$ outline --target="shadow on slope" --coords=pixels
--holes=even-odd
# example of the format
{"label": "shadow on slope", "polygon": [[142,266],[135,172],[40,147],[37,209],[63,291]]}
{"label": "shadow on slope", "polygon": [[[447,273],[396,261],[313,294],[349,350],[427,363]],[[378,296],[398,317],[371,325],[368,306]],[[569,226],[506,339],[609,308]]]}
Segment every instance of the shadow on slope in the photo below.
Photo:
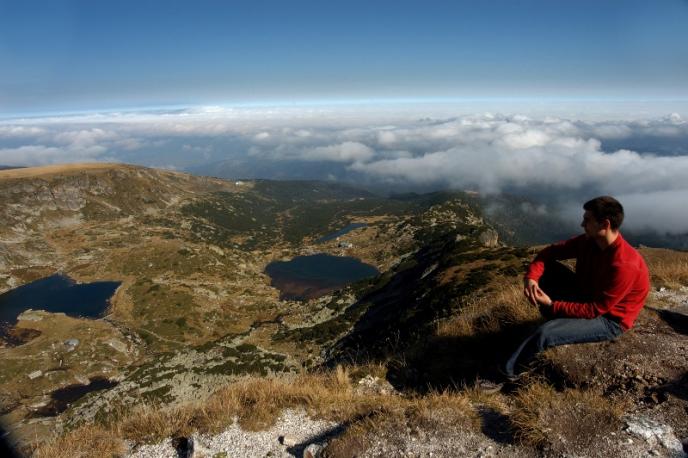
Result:
{"label": "shadow on slope", "polygon": [[477,293],[494,292],[496,279],[517,274],[524,254],[521,250],[510,248],[484,249],[477,241],[468,239],[457,241],[453,238],[438,240],[419,251],[378,288],[364,296],[356,305],[364,308],[351,331],[331,348],[327,365],[332,366],[342,363],[369,364],[382,363],[387,366],[387,379],[395,388],[423,392],[473,384],[477,378],[496,378],[500,367],[519,342],[539,324],[540,320],[519,320],[514,314],[513,307],[507,304],[489,304],[488,311],[475,314],[470,324],[471,333],[437,334],[438,324],[457,314],[470,305]]}
{"label": "shadow on slope", "polygon": [[648,306],[648,309],[655,311],[662,320],[667,324],[676,332],[684,335],[688,335],[688,316],[682,313],[664,309],[655,309]]}

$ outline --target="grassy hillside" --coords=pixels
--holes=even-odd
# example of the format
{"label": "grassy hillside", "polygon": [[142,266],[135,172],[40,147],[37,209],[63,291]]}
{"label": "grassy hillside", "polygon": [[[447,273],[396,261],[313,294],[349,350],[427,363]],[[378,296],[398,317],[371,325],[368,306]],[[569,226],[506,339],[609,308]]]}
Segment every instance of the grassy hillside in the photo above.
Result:
{"label": "grassy hillside", "polygon": [[522,297],[520,271],[533,252],[505,247],[487,248],[449,235],[438,239],[373,282],[357,285],[359,301],[344,309],[339,319],[280,335],[304,344],[318,342],[328,347],[326,365],[293,376],[250,377],[219,389],[201,404],[126,410],[108,422],[83,426],[38,449],[37,456],[50,456],[63,450],[91,450],[95,453],[126,451],[123,439],[142,444],[198,433],[217,434],[237,421],[247,431],[270,430],[280,416],[303,407],[311,416],[336,422],[335,432],[325,440],[325,456],[394,456],[412,453],[424,444],[438,456],[483,453],[486,449],[498,456],[641,456],[649,454],[674,457],[676,442],[648,442],[628,430],[636,419],[672,427],[676,437],[686,437],[688,399],[685,382],[688,360],[684,351],[688,294],[688,265],[684,254],[658,249],[641,249],[653,273],[654,289],[635,329],[613,342],[562,347],[544,353],[533,373],[502,393],[486,395],[473,386],[478,378],[490,378],[512,348],[543,319]]}

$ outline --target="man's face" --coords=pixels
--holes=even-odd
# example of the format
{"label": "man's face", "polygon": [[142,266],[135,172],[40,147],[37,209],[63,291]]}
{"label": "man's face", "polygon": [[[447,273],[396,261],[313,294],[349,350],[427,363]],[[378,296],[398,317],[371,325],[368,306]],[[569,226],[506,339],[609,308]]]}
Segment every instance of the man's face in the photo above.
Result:
{"label": "man's face", "polygon": [[585,233],[588,238],[593,238],[597,237],[604,236],[606,232],[606,225],[597,221],[594,217],[590,211],[585,211],[583,216],[583,220],[580,226],[584,228]]}

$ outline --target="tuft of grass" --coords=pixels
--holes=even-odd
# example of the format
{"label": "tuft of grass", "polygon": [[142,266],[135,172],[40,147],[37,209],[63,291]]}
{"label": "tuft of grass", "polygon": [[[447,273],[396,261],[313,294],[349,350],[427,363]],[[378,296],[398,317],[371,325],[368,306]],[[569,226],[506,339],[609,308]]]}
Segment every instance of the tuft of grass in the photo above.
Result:
{"label": "tuft of grass", "polygon": [[196,414],[195,408],[191,406],[185,406],[166,409],[161,409],[157,406],[152,404],[144,404],[138,406],[130,412],[120,412],[120,419],[112,428],[118,436],[137,443],[152,443],[167,437],[186,436],[193,432],[194,418]]}
{"label": "tuft of grass", "polygon": [[107,427],[100,425],[89,424],[81,427],[62,436],[56,438],[40,446],[32,455],[36,458],[88,458],[96,456],[103,457],[108,457],[121,456],[127,451],[127,447],[118,432]]}
{"label": "tuft of grass", "polygon": [[500,332],[506,326],[541,318],[539,311],[523,297],[523,290],[520,281],[513,281],[509,280],[496,291],[488,295],[475,298],[462,309],[461,313],[452,318],[441,323],[438,327],[436,335],[442,337],[468,337],[483,334]]}
{"label": "tuft of grass", "polygon": [[615,401],[594,392],[574,389],[558,392],[551,386],[536,379],[520,389],[514,399],[514,406],[510,418],[516,437],[526,444],[541,447],[566,447],[566,451],[575,451],[581,453],[594,450],[612,432],[618,431],[621,426],[621,418],[626,407],[623,402]]}
{"label": "tuft of grass", "polygon": [[656,287],[664,286],[672,288],[676,288],[682,286],[688,286],[688,253],[665,249],[648,248],[644,247],[640,251],[647,262],[651,277],[652,284]]}
{"label": "tuft of grass", "polygon": [[407,434],[418,437],[422,442],[427,432],[442,433],[457,433],[462,430],[470,429],[476,431],[480,429],[480,420],[471,402],[463,392],[434,392],[421,398],[392,404],[383,404],[352,419],[343,434],[331,440],[326,449],[326,457],[347,457],[363,455],[381,436],[393,442],[397,439],[402,444],[400,436]]}

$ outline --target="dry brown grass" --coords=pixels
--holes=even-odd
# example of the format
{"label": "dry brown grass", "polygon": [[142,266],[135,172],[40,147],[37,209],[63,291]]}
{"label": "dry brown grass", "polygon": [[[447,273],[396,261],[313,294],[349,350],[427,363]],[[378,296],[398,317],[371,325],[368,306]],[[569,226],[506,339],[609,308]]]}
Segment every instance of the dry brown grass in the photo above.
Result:
{"label": "dry brown grass", "polygon": [[540,381],[533,381],[519,390],[514,399],[515,404],[510,416],[516,437],[526,444],[542,447],[546,446],[551,448],[564,447],[569,451],[580,453],[593,449],[600,444],[602,439],[620,428],[620,419],[626,407],[623,403],[615,402],[594,392],[579,390],[569,390],[558,392],[550,386]]}
{"label": "dry brown grass", "polygon": [[[420,397],[408,397],[358,393],[352,383],[349,369],[339,367],[330,372],[300,375],[290,379],[247,378],[219,390],[201,405],[190,405],[174,408],[140,406],[132,411],[115,413],[111,424],[102,426],[83,426],[47,444],[41,445],[36,451],[37,456],[109,456],[121,449],[124,439],[138,443],[153,443],[169,437],[187,436],[194,432],[215,433],[222,431],[237,420],[240,426],[247,430],[261,430],[271,427],[285,408],[303,408],[314,417],[345,423],[351,428],[351,437],[362,431],[369,432],[402,424],[406,427],[420,427],[424,425],[477,425],[477,415],[468,396],[461,392],[435,393]],[[51,455],[59,449],[63,455]]]}
{"label": "dry brown grass", "polygon": [[113,163],[76,163],[72,164],[63,164],[13,169],[9,169],[0,171],[0,180],[5,179],[9,179],[33,177],[56,174],[77,173],[86,170],[103,170],[127,167],[123,164]]}
{"label": "dry brown grass", "polygon": [[34,456],[38,458],[76,458],[107,457],[121,456],[127,449],[126,445],[116,431],[100,425],[85,425],[77,430],[72,431],[45,444],[35,451]]}
{"label": "dry brown grass", "polygon": [[639,250],[647,262],[651,277],[652,283],[655,287],[664,286],[675,288],[681,286],[688,286],[688,253],[665,249],[649,248],[644,247]]}
{"label": "dry brown grass", "polygon": [[480,429],[480,420],[468,396],[461,392],[443,392],[441,393],[432,393],[422,398],[409,399],[390,405],[381,405],[376,409],[354,418],[344,433],[330,441],[326,450],[326,456],[333,458],[345,458],[361,455],[381,437],[390,442],[400,441],[399,448],[403,449],[403,437],[407,434],[420,437],[430,431],[435,433],[442,432],[456,433],[468,429],[475,431]]}
{"label": "dry brown grass", "polygon": [[443,322],[438,326],[437,335],[441,337],[472,336],[479,334],[499,332],[504,326],[526,321],[540,319],[540,314],[537,308],[533,306],[524,298],[522,284],[519,280],[509,280],[500,286],[497,291],[488,295],[479,297],[462,309],[460,314],[453,318]]}

